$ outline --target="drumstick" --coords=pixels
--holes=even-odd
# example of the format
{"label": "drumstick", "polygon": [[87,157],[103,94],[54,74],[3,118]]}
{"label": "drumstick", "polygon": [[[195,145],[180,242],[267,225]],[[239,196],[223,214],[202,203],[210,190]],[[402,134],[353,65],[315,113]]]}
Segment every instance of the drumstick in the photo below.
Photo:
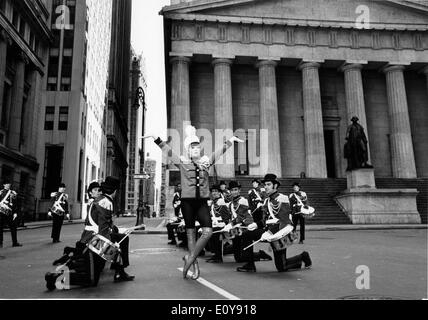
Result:
{"label": "drumstick", "polygon": [[243,251],[244,251],[253,246],[262,241],[262,239],[257,240],[256,242],[254,242],[250,245],[243,249]]}

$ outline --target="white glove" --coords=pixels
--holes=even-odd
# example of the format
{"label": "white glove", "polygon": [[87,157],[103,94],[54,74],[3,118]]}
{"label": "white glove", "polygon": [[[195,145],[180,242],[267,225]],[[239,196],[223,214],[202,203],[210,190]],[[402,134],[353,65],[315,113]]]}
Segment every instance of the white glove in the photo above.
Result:
{"label": "white glove", "polygon": [[253,231],[257,229],[258,227],[256,223],[250,223],[252,224],[248,225],[247,229],[250,231]]}
{"label": "white glove", "polygon": [[269,241],[270,237],[271,239],[272,233],[269,231],[267,231],[263,233],[261,237],[261,241]]}
{"label": "white glove", "polygon": [[69,221],[70,219],[70,214],[66,214],[66,217]]}
{"label": "white glove", "polygon": [[19,216],[16,214],[17,213],[13,214],[13,220],[14,220]]}
{"label": "white glove", "polygon": [[263,203],[260,202],[257,204],[257,208],[263,207]]}
{"label": "white glove", "polygon": [[231,137],[229,140],[231,143],[236,142],[240,143],[244,143],[244,141],[235,136]]}
{"label": "white glove", "polygon": [[270,219],[266,221],[266,224],[275,224],[279,222],[279,219],[275,218],[271,219]]}
{"label": "white glove", "polygon": [[207,200],[207,205],[210,207],[212,205],[213,201],[211,200]]}
{"label": "white glove", "polygon": [[230,230],[234,227],[230,224],[226,225],[223,229],[224,232],[230,232]]}
{"label": "white glove", "polygon": [[49,210],[48,215],[50,217],[52,217],[52,214]]}

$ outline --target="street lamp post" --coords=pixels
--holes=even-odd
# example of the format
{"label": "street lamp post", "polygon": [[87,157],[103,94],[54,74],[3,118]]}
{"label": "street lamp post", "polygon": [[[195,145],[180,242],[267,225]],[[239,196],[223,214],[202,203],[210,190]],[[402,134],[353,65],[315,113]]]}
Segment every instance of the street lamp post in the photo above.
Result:
{"label": "street lamp post", "polygon": [[[138,87],[136,91],[136,93],[134,103],[134,108],[137,109],[140,107],[140,103],[143,108],[142,113],[142,134],[144,137],[145,125],[145,113],[147,109],[146,110],[145,96],[145,92],[143,88],[142,87]],[[137,212],[137,218],[136,225],[139,225],[140,223],[144,223],[144,216],[143,218],[144,210],[144,203],[142,203],[141,199],[143,198],[144,200],[144,188],[141,188],[141,178],[140,178],[136,180],[140,181],[139,182],[139,196]],[[142,149],[143,151],[141,156],[141,160],[144,168],[144,140],[142,143]]]}

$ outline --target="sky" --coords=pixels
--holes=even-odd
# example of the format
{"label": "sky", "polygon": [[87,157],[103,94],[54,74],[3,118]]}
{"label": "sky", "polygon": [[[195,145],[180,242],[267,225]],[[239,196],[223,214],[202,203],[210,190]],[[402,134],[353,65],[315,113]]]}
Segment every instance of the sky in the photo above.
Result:
{"label": "sky", "polygon": [[[134,50],[138,55],[142,55],[145,62],[145,71],[147,87],[146,94],[146,106],[147,108],[145,133],[153,133],[162,136],[166,136],[166,104],[165,77],[163,31],[163,18],[159,13],[163,7],[170,4],[170,0],[133,0],[132,19],[132,26],[131,43]],[[146,154],[149,153],[151,158],[157,160],[158,168],[156,175],[156,185],[160,186],[160,169],[161,153],[158,147],[150,139],[146,141]]]}

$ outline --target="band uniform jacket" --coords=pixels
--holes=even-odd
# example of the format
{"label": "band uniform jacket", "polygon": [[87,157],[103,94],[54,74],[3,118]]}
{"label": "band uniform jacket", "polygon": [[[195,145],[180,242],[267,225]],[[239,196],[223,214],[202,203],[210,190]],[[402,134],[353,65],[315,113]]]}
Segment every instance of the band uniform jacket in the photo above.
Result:
{"label": "band uniform jacket", "polygon": [[228,206],[223,199],[224,198],[220,198],[213,200],[210,209],[211,216],[215,216],[218,220],[219,219],[226,224],[228,224],[231,219],[231,214],[229,210]]}
{"label": "band uniform jacket", "polygon": [[229,140],[224,144],[222,148],[214,152],[210,157],[204,156],[196,163],[182,155],[181,157],[174,153],[170,146],[159,138],[154,141],[161,149],[164,154],[170,154],[168,160],[168,164],[172,164],[178,167],[180,171],[182,189],[181,196],[182,199],[210,199],[209,182],[209,169],[220,157],[225,151],[233,145]]}
{"label": "band uniform jacket", "polygon": [[[292,225],[291,216],[290,203],[287,195],[276,192],[266,198],[262,208],[264,215],[264,219],[256,222],[259,229],[266,228],[274,234],[288,225]],[[272,219],[273,217],[277,218],[280,223],[272,225],[267,225],[266,222],[268,219]]]}
{"label": "band uniform jacket", "polygon": [[244,226],[247,226],[254,222],[253,218],[249,212],[248,200],[241,196],[234,198],[229,204],[229,209],[231,213],[232,223],[232,225],[241,224]]}
{"label": "band uniform jacket", "polygon": [[251,212],[254,212],[257,208],[258,203],[263,203],[266,197],[265,190],[264,188],[256,187],[258,188],[253,188],[248,191],[248,196],[249,208]]}
{"label": "band uniform jacket", "polygon": [[[69,213],[68,196],[67,194],[58,192],[55,192],[51,193],[51,198],[53,201],[50,209],[48,210],[51,211],[53,213],[61,216],[66,215]],[[58,212],[54,213],[51,209],[55,203],[61,196],[62,195],[63,195],[59,204],[64,211],[65,212]]]}
{"label": "band uniform jacket", "polygon": [[231,190],[226,189],[225,190],[221,190],[220,193],[221,196],[226,203],[230,203],[232,200],[232,195],[230,191]]}
{"label": "band uniform jacket", "polygon": [[[5,204],[12,210],[7,213],[7,216],[17,213],[18,209],[17,203],[18,199],[17,194],[16,192],[10,189],[11,192],[10,193],[8,199],[5,199]],[[0,192],[0,201],[4,201],[3,200],[7,195],[9,190],[3,189]]]}
{"label": "band uniform jacket", "polygon": [[299,192],[291,193],[289,197],[289,198],[291,209],[292,214],[296,214],[300,212],[301,208],[301,205],[300,205],[298,200],[297,200],[295,195],[297,195],[303,204],[306,205],[308,200],[307,197],[306,193],[302,191],[297,191]]}
{"label": "band uniform jacket", "polygon": [[173,198],[173,204],[175,216],[179,217],[180,215],[181,204],[177,203],[180,201],[181,201],[181,196],[179,192],[175,192]]}
{"label": "band uniform jacket", "polygon": [[92,202],[89,207],[88,214],[85,221],[85,227],[83,232],[81,238],[80,242],[87,243],[91,240],[94,234],[98,234],[110,240],[111,240],[110,234],[114,231],[113,218],[113,201],[108,195],[103,195]]}

